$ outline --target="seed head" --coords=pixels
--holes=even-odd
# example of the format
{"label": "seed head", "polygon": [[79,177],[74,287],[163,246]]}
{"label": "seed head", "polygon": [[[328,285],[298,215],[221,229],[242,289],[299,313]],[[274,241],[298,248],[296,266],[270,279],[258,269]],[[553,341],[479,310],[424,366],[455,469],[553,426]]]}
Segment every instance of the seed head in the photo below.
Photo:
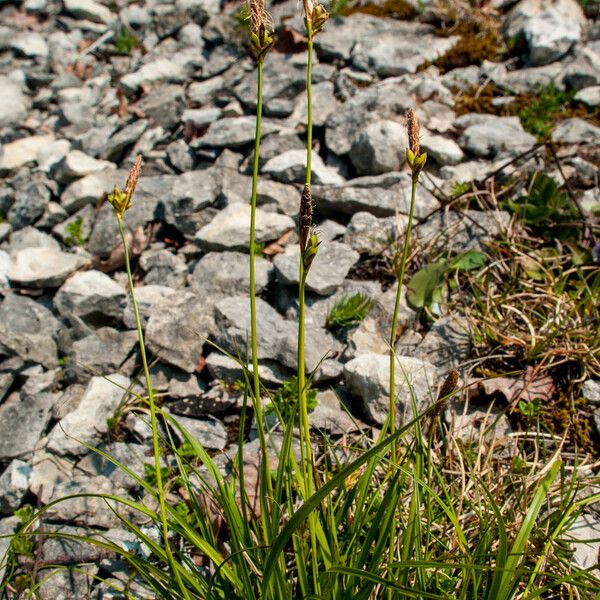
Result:
{"label": "seed head", "polygon": [[274,23],[270,14],[266,11],[265,4],[265,0],[247,0],[248,18],[250,22],[250,35],[252,43],[257,52],[257,61],[262,62],[266,54],[273,44],[272,32],[274,31]]}
{"label": "seed head", "polygon": [[304,4],[305,20],[309,34],[309,37],[313,36],[321,30],[329,17],[329,13],[327,11],[319,2],[319,0],[303,0]]}
{"label": "seed head", "polygon": [[124,190],[122,191],[117,187],[115,185],[114,191],[106,197],[112,205],[119,219],[122,219],[125,212],[132,204],[132,198],[141,173],[142,157],[138,155],[130,170],[129,175]]}
{"label": "seed head", "polygon": [[412,171],[413,182],[417,181],[420,173],[424,166],[427,158],[427,153],[420,153],[420,130],[419,123],[413,110],[409,109],[406,115],[407,121],[408,137],[409,145],[406,151],[407,160]]}
{"label": "seed head", "polygon": [[312,226],[313,205],[310,185],[306,184],[304,187],[301,198],[299,217],[300,221],[299,226],[300,248],[303,253],[306,249],[309,238]]}
{"label": "seed head", "polygon": [[406,114],[407,122],[408,133],[409,147],[415,156],[418,156],[420,153],[420,127],[417,118],[413,109],[409,108]]}

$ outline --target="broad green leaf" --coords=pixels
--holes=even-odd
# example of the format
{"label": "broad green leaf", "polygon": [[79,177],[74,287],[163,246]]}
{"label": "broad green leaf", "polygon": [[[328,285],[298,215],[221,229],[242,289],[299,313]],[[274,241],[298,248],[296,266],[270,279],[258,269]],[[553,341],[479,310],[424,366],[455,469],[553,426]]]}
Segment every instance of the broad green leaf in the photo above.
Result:
{"label": "broad green leaf", "polygon": [[443,260],[434,264],[426,266],[415,273],[410,280],[407,286],[407,300],[414,308],[420,308],[428,306],[436,299],[440,299],[440,290],[443,286],[445,281],[445,275],[448,269],[448,265],[447,261]]}
{"label": "broad green leaf", "polygon": [[487,263],[487,255],[481,251],[471,250],[463,253],[456,257],[450,264],[450,268],[464,270],[473,270],[481,267]]}

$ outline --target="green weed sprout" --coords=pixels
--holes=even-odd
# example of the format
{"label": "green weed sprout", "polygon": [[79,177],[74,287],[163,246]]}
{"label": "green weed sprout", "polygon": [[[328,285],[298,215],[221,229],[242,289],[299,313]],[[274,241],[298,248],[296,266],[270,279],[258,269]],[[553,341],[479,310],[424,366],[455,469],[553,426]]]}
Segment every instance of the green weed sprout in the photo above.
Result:
{"label": "green weed sprout", "polygon": [[357,326],[369,313],[373,305],[373,299],[368,296],[358,292],[355,294],[343,297],[336,302],[328,313],[326,321],[326,327],[331,330],[340,329],[346,329]]}
{"label": "green weed sprout", "polygon": [[139,46],[139,41],[135,34],[126,27],[121,27],[115,35],[113,40],[114,52],[119,55],[124,56],[130,55],[134,49]]}
{"label": "green weed sprout", "polygon": [[85,239],[83,233],[83,221],[80,216],[73,221],[67,224],[65,228],[66,235],[64,239],[64,243],[69,246],[85,246]]}

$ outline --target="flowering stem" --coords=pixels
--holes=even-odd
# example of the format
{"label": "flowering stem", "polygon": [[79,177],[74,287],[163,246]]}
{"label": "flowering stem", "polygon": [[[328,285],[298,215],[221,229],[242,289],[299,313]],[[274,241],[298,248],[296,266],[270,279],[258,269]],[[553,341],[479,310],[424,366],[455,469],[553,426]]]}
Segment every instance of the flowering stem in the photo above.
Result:
{"label": "flowering stem", "polygon": [[140,315],[133,284],[128,247],[121,215],[116,213],[119,232],[123,245],[128,284],[132,302],[140,348],[140,353],[145,379],[149,402],[156,478],[156,483],[159,501],[163,540],[165,551],[172,571],[185,598],[191,600],[189,595],[180,578],[171,550],[168,537],[169,527],[168,529],[167,513],[160,461],[160,452],[156,412],[156,406],[146,353]]}

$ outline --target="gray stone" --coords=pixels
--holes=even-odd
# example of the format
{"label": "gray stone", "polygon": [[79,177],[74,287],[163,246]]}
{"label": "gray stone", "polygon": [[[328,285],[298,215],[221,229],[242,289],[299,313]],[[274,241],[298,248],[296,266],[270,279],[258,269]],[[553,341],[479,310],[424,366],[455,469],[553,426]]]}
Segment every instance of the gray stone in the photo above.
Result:
{"label": "gray stone", "polygon": [[149,350],[159,357],[159,359],[177,367],[188,373],[194,372],[202,355],[203,348],[206,341],[214,332],[214,319],[211,304],[211,299],[205,295],[188,292],[182,292],[174,296],[167,296],[153,305],[150,312],[145,334],[146,342]]}
{"label": "gray stone", "polygon": [[54,522],[63,522],[88,528],[93,527],[106,529],[119,527],[122,523],[116,512],[129,520],[138,523],[142,522],[141,514],[122,503],[110,503],[99,495],[113,495],[131,501],[132,499],[124,488],[114,484],[110,479],[100,476],[92,478],[85,476],[79,476],[71,480],[57,484],[54,490],[57,498],[76,495],[72,498],[62,500],[46,510],[47,518]]}
{"label": "gray stone", "polygon": [[0,519],[0,582],[4,579],[7,563],[7,552],[11,544],[11,538],[10,536],[16,532],[20,524],[20,518],[12,516],[4,519]]}
{"label": "gray stone", "polygon": [[583,383],[582,388],[582,393],[586,400],[591,404],[598,406],[600,405],[600,381],[598,380],[588,379]]}
{"label": "gray stone", "polygon": [[562,80],[563,85],[570,89],[582,91],[586,88],[600,85],[600,44],[595,50],[588,46],[584,47],[576,53],[572,60],[564,69]]}
{"label": "gray stone", "polygon": [[211,107],[199,109],[190,109],[184,110],[181,118],[182,124],[190,123],[195,127],[199,129],[205,129],[212,123],[221,118],[221,111],[219,108]]}
{"label": "gray stone", "polygon": [[461,162],[464,158],[464,154],[458,144],[453,140],[443,136],[426,133],[421,141],[421,150],[427,152],[429,158],[435,160],[439,166],[450,165],[455,165]]}
{"label": "gray stone", "polygon": [[459,39],[455,36],[443,38],[434,35],[429,26],[419,25],[413,22],[407,22],[385,19],[381,19],[387,26],[375,35],[358,39],[352,49],[352,62],[357,68],[376,73],[382,77],[396,76],[408,73],[415,73],[420,65],[428,61],[433,61],[453,46]]}
{"label": "gray stone", "polygon": [[[95,452],[91,452],[86,455],[76,464],[75,471],[76,476],[83,473],[89,477],[103,476],[109,479],[116,485],[130,491],[139,490],[139,483],[130,475],[112,461]],[[146,475],[144,464],[154,465],[154,456],[148,452],[148,447],[141,444],[114,442],[102,447],[102,451],[143,480]]]}
{"label": "gray stone", "polygon": [[201,105],[202,106],[211,103],[223,90],[225,86],[225,79],[221,76],[217,76],[201,81],[195,81],[191,82],[187,89],[187,95],[193,106]]}
{"label": "gray stone", "polygon": [[7,215],[8,220],[14,231],[32,224],[43,214],[50,200],[51,196],[50,191],[46,184],[45,178],[38,176],[33,176],[30,181],[16,191],[15,195],[15,199]]}
{"label": "gray stone", "polygon": [[[213,378],[217,379],[229,384],[233,384],[237,381],[244,381],[244,370],[238,361],[218,352],[212,352],[206,359],[206,365]],[[264,384],[275,385],[280,385],[287,379],[287,375],[283,371],[277,364],[267,361],[261,361],[258,369],[260,381]],[[254,373],[252,364],[248,364],[248,372],[251,376]]]}
{"label": "gray stone", "polygon": [[48,437],[47,450],[59,455],[71,455],[80,456],[89,452],[83,443],[94,446],[100,442],[109,430],[107,421],[115,412],[123,400],[130,382],[128,378],[119,373],[107,375],[106,379],[102,377],[92,377],[78,407],[69,413],[53,428]]}
{"label": "gray stone", "polygon": [[538,17],[546,11],[550,9],[557,14],[563,22],[574,21],[583,28],[587,25],[586,18],[581,6],[576,0],[553,0],[550,6],[545,0],[520,0],[506,16],[503,27],[505,36],[508,40],[522,34],[524,26],[532,19]]}
{"label": "gray stone", "polygon": [[[330,81],[324,81],[313,85],[312,86],[311,94],[313,106],[318,106],[319,110],[312,114],[314,127],[323,127],[330,115],[334,113],[340,108],[341,104],[334,94],[334,84]],[[306,131],[308,122],[308,106],[306,94],[300,94],[292,114],[288,117],[287,124],[296,131],[301,132]]]}
{"label": "gray stone", "polygon": [[344,235],[344,242],[354,250],[361,254],[377,255],[390,250],[394,241],[398,239],[405,231],[408,221],[408,216],[402,215],[378,218],[368,212],[357,212],[352,217]]}
{"label": "gray stone", "polygon": [[[205,250],[247,250],[250,240],[249,228],[251,207],[247,204],[236,203],[228,206],[217,214],[210,223],[202,228],[196,235],[196,239],[201,248]],[[256,209],[256,217],[255,238],[257,243],[267,242],[278,239],[281,235],[296,227],[290,216],[268,213],[260,209]]]}
{"label": "gray stone", "polygon": [[444,419],[454,439],[459,439],[466,443],[495,442],[499,443],[510,435],[512,431],[508,417],[500,410],[496,409],[493,405],[485,409],[480,408],[467,404],[460,406],[458,401],[453,401],[444,409]]}
{"label": "gray stone", "polygon": [[[135,294],[141,321],[143,327],[147,326],[146,325],[154,305],[166,297],[174,295],[176,291],[169,287],[161,285],[145,285],[136,287]],[[123,322],[125,326],[131,329],[136,329],[136,324],[132,300],[128,294],[123,315]]]}
{"label": "gray stone", "polygon": [[[285,319],[274,309],[262,299],[257,298],[257,317],[258,327],[257,336],[258,356],[259,360],[274,360],[287,367],[295,369],[297,365],[297,323]],[[250,334],[249,297],[230,297],[220,301],[215,305],[216,337],[217,344],[235,356],[241,353],[244,359],[246,344]],[[305,363],[308,371],[314,370],[322,358],[329,352],[336,354],[339,348],[335,339],[322,329],[307,323],[306,330],[306,348]]]}
{"label": "gray stone", "polygon": [[113,21],[116,17],[107,7],[93,0],[64,0],[64,8],[67,13],[78,19],[83,19],[98,23],[108,24]]}
{"label": "gray stone", "polygon": [[8,293],[0,306],[0,353],[19,356],[22,360],[41,364],[48,368],[54,368],[57,363],[57,347],[54,339],[60,327],[59,322],[46,307],[30,298],[12,293]]}
{"label": "gray stone", "polygon": [[317,392],[317,406],[308,416],[309,425],[314,429],[327,432],[331,435],[345,435],[359,430],[360,426],[354,418],[350,415],[348,411],[344,410],[336,393],[332,390]]}
{"label": "gray stone", "polygon": [[45,392],[51,392],[55,386],[60,376],[60,369],[55,369],[47,371],[43,371],[42,367],[38,366],[35,369],[39,369],[39,372],[27,374],[27,379],[21,389],[22,393],[30,396]]}
{"label": "gray stone", "polygon": [[148,120],[144,119],[138,119],[127,125],[111,136],[106,142],[100,154],[101,158],[116,162],[120,160],[126,150],[132,147],[138,140],[148,127]]}
{"label": "gray stone", "polygon": [[[390,359],[388,355],[367,354],[356,357],[344,365],[344,378],[349,392],[357,397],[361,402],[362,409],[369,418],[379,425],[384,424],[389,412],[390,376]],[[412,392],[419,412],[431,404],[437,370],[431,363],[410,357],[396,356],[396,379],[395,392],[397,408],[397,424],[401,425],[409,421],[414,417],[411,396]]]}
{"label": "gray stone", "polygon": [[0,296],[6,293],[10,286],[9,281],[9,274],[12,268],[13,264],[12,259],[9,254],[2,250],[0,250]]}
{"label": "gray stone", "polygon": [[[238,147],[251,143],[255,138],[256,119],[253,115],[233,118],[221,119],[210,124],[205,135],[197,139],[193,145],[199,148],[208,147],[225,148]],[[277,124],[267,119],[263,119],[261,125],[261,134],[265,136],[271,133],[277,132],[280,128]]]}
{"label": "gray stone", "polygon": [[[178,415],[175,418],[176,422],[180,425],[195,439],[206,449],[213,450],[223,450],[227,444],[227,430],[221,421],[215,418],[196,419]],[[185,439],[179,430],[174,428],[175,435],[182,443]]]}
{"label": "gray stone", "polygon": [[180,123],[181,115],[185,107],[185,96],[181,86],[177,85],[163,84],[149,91],[137,104],[138,108],[148,117],[165,129],[171,129]]}
{"label": "gray stone", "polygon": [[11,40],[11,49],[24,56],[35,58],[45,58],[48,56],[49,52],[48,46],[43,36],[36,32],[30,31],[32,32],[24,32],[17,35]]}
{"label": "gray stone", "polygon": [[[297,183],[304,182],[306,169],[306,150],[288,150],[277,156],[271,159],[262,167],[262,172],[270,175],[278,181],[286,183]],[[325,184],[338,185],[344,183],[344,178],[339,174],[337,170],[324,164],[320,156],[313,150],[311,161],[311,169],[312,179],[315,184]]]}
{"label": "gray stone", "polygon": [[408,144],[406,131],[405,127],[395,121],[381,120],[369,124],[359,132],[351,147],[349,156],[359,175],[374,175],[398,170],[405,160],[405,152]]}
{"label": "gray stone", "polygon": [[[94,218],[95,218],[95,210],[90,204],[86,205],[70,216],[61,206],[55,203],[50,203],[44,217],[53,224],[53,217],[56,216],[57,224],[52,226],[52,233],[61,240],[64,245],[71,247],[85,247],[86,243],[90,236]],[[41,226],[39,221],[37,226]]]}
{"label": "gray stone", "polygon": [[[236,295],[247,295],[250,289],[249,268],[249,255],[238,252],[210,252],[201,258],[188,278],[189,285],[193,290],[217,296]],[[273,274],[273,264],[258,256],[255,260],[255,285],[256,293],[260,294],[267,285]]]}
{"label": "gray stone", "polygon": [[65,369],[66,377],[74,381],[85,382],[93,375],[104,375],[111,372],[120,372],[128,376],[132,373],[134,365],[130,358],[135,347],[138,342],[138,335],[136,331],[118,331],[109,327],[101,327],[94,332],[74,342],[69,352],[69,360]]}
{"label": "gray stone", "polygon": [[13,258],[21,250],[29,248],[42,248],[56,250],[60,250],[60,245],[57,240],[51,236],[32,227],[26,227],[11,234],[9,243],[6,245],[6,249]]}
{"label": "gray stone", "polygon": [[128,73],[121,78],[120,82],[127,92],[133,93],[143,86],[164,83],[182,83],[186,77],[186,68],[172,59],[166,58],[159,58],[141,66],[137,71]]}
{"label": "gray stone", "polygon": [[467,126],[460,141],[461,147],[466,151],[478,157],[487,158],[493,158],[500,154],[519,154],[531,148],[536,142],[536,138],[532,135],[525,132],[518,117],[498,117],[490,115],[485,115],[485,119],[481,118],[480,122]]}
{"label": "gray stone", "polygon": [[56,176],[59,181],[66,183],[78,178],[95,173],[99,173],[108,169],[114,168],[114,164],[107,161],[95,159],[78,150],[71,150],[58,165]]}
{"label": "gray stone", "polygon": [[[0,173],[15,170],[22,166],[35,161],[42,146],[54,143],[54,136],[50,135],[38,135],[36,136],[25,137],[3,145],[1,149],[0,158]],[[2,102],[2,94],[5,93],[2,86],[2,82],[0,79],[0,102]],[[12,106],[8,102],[2,106]]]}
{"label": "gray stone", "polygon": [[54,297],[54,305],[59,314],[68,319],[72,316],[80,318],[89,325],[96,326],[119,322],[122,315],[125,298],[125,290],[107,275],[99,271],[87,271],[76,273],[61,286]]}
{"label": "gray stone", "polygon": [[455,313],[438,319],[427,333],[414,354],[417,358],[426,359],[441,369],[457,368],[469,358],[471,350],[470,328],[467,319]]}
{"label": "gray stone", "polygon": [[600,85],[596,85],[589,87],[585,88],[577,92],[574,99],[592,108],[600,106]]}
{"label": "gray stone", "polygon": [[[359,260],[360,255],[346,244],[338,242],[329,242],[320,245],[318,252],[310,268],[306,281],[307,289],[321,295],[330,295],[342,284],[351,267]],[[277,279],[286,285],[298,286],[300,249],[298,245],[295,244],[286,248],[285,252],[277,255],[274,260],[274,265]]]}
{"label": "gray stone", "polygon": [[12,514],[15,510],[19,508],[29,488],[29,482],[32,469],[29,463],[18,459],[14,459],[5,470],[0,477],[0,514]]}
{"label": "gray stone", "polygon": [[168,159],[171,165],[180,172],[191,171],[194,165],[194,156],[187,142],[183,139],[179,139],[169,144],[166,150]]}
{"label": "gray stone", "polygon": [[68,254],[52,248],[27,248],[17,252],[14,258],[14,265],[9,274],[9,279],[18,286],[37,288],[52,288],[59,287],[69,275],[84,265],[88,261],[82,255]]}
{"label": "gray stone", "polygon": [[29,456],[33,451],[39,439],[45,430],[50,419],[53,401],[52,395],[47,393],[39,394],[35,396],[22,397],[17,393],[12,395],[0,405],[0,460],[4,460]]}
{"label": "gray stone", "polygon": [[575,520],[569,529],[566,537],[574,550],[574,554],[572,558],[573,564],[580,569],[591,569],[594,574],[598,575],[599,569],[598,565],[599,563],[598,558],[600,551],[600,524],[597,517],[591,514],[585,513],[581,513]]}
{"label": "gray stone", "polygon": [[[0,118],[0,127],[17,125],[27,114],[28,106],[27,98],[23,93],[21,86],[10,78],[5,76],[0,76],[0,104],[3,108]],[[0,171],[4,169],[6,159],[4,154],[8,152],[4,146],[4,153],[0,158]]]}
{"label": "gray stone", "polygon": [[[347,185],[341,186],[312,186],[312,193],[317,212],[321,214],[335,218],[342,214],[351,216],[358,212],[367,211],[377,217],[389,217],[397,214],[408,215],[410,207],[411,183],[411,177],[409,173],[402,172],[389,175],[389,180],[378,178],[361,178],[353,180]],[[417,200],[414,212],[417,218],[426,216],[438,207],[439,203],[421,182],[417,189]]]}
{"label": "gray stone", "polygon": [[[14,374],[11,372],[6,372],[0,371],[0,402],[2,401],[10,389],[14,381]],[[3,367],[4,363],[0,363],[0,367]]]}
{"label": "gray stone", "polygon": [[368,122],[384,119],[394,119],[401,115],[414,104],[409,82],[405,77],[396,77],[386,79],[358,92],[329,117],[326,124],[325,140],[327,148],[339,156],[349,153],[355,138]]}
{"label": "gray stone", "polygon": [[524,25],[522,31],[529,49],[529,61],[535,66],[548,64],[559,59],[569,51],[573,45],[581,39],[582,27],[576,19],[566,19],[556,10],[551,7],[529,20]]}
{"label": "gray stone", "polygon": [[440,211],[422,224],[415,227],[413,234],[414,238],[432,248],[441,249],[450,254],[463,252],[467,250],[482,250],[482,243],[495,239],[501,232],[506,231],[511,219],[510,215],[505,211],[465,211],[462,215],[453,211],[447,213]]}
{"label": "gray stone", "polygon": [[600,138],[600,127],[595,126],[580,118],[572,118],[559,122],[552,133],[551,138],[553,142],[568,144],[577,144],[596,143]]}
{"label": "gray stone", "polygon": [[85,598],[90,597],[92,584],[95,582],[95,576],[98,570],[97,565],[84,565],[73,568],[64,568],[56,569],[50,576],[43,579],[37,591],[40,600],[48,600]]}
{"label": "gray stone", "polygon": [[180,288],[185,286],[188,272],[187,266],[183,258],[172,252],[166,249],[157,248],[144,251],[140,257],[139,263],[141,267],[146,273],[144,280],[145,285],[162,285],[173,288]]}

